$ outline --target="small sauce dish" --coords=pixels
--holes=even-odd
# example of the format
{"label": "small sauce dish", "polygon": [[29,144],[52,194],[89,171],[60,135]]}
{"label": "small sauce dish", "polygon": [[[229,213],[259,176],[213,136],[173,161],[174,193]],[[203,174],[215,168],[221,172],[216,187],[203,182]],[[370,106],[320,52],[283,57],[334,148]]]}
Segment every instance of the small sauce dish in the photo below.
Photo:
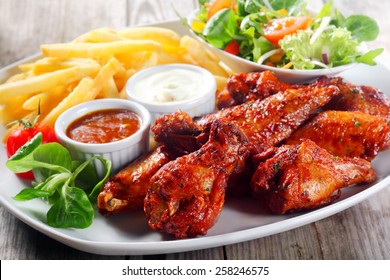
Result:
{"label": "small sauce dish", "polygon": [[184,111],[192,117],[204,115],[215,111],[215,102],[216,82],[214,76],[207,70],[197,66],[186,64],[167,64],[148,68],[138,72],[129,79],[126,85],[126,92],[128,99],[136,102],[142,105],[151,113],[152,123],[161,115],[171,113],[180,110]]}
{"label": "small sauce dish", "polygon": [[[85,160],[95,155],[99,155],[111,161],[113,174],[138,157],[142,154],[148,151],[149,147],[150,114],[142,105],[128,100],[118,99],[100,99],[86,102],[85,102],[70,108],[60,115],[55,124],[55,131],[58,139],[71,153],[74,159]],[[103,167],[99,161],[94,162],[99,177],[104,174]]]}

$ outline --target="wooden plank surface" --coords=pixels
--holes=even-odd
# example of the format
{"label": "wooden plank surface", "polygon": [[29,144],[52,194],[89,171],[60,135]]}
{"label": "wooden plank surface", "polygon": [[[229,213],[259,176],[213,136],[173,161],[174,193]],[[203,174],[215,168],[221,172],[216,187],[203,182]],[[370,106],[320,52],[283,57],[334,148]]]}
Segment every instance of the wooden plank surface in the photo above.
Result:
{"label": "wooden plank surface", "polygon": [[[349,209],[325,219],[296,229],[260,239],[216,248],[173,254],[145,256],[104,256],[86,253],[71,248],[49,238],[21,222],[0,206],[0,259],[151,259],[155,258],[172,260],[177,259],[390,259],[390,189],[387,188],[367,200]],[[0,68],[38,52],[41,43],[66,42],[91,29],[105,26],[119,29],[130,25],[145,24],[177,18],[170,1],[160,0],[97,0],[91,1],[69,0],[0,0]],[[390,41],[389,37],[390,31],[390,1],[377,1],[333,0],[344,14],[363,13],[376,18],[381,28],[381,35],[375,43],[370,43],[369,47],[386,47],[385,60],[389,59]],[[188,14],[196,5],[196,0],[171,1],[179,13]],[[323,2],[319,0],[312,0],[311,5],[318,8]]]}

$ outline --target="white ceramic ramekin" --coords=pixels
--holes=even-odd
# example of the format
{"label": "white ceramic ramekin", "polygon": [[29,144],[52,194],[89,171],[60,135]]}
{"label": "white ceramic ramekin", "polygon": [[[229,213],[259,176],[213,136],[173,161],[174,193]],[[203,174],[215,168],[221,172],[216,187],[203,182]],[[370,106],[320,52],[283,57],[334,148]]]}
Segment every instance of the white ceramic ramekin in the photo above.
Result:
{"label": "white ceramic ramekin", "polygon": [[[111,173],[113,174],[138,157],[149,149],[150,114],[142,105],[128,100],[120,99],[100,99],[86,102],[85,102],[70,108],[60,115],[55,124],[55,131],[58,139],[70,152],[73,158],[84,160],[88,159],[95,155],[101,156],[111,161],[112,165]],[[105,109],[128,109],[139,115],[141,122],[140,129],[132,135],[124,139],[115,142],[99,144],[91,144],[79,142],[69,138],[66,134],[67,127],[75,120],[87,114],[96,111]],[[97,159],[94,163],[98,175],[101,176],[105,173],[102,164]]]}
{"label": "white ceramic ramekin", "polygon": [[[156,118],[164,114],[172,113],[180,109],[181,110],[187,113],[192,117],[200,116],[211,113],[215,111],[215,102],[216,82],[214,76],[207,70],[197,66],[186,64],[167,64],[153,67],[147,68],[138,72],[129,79],[126,85],[126,92],[128,99],[143,105],[151,114],[151,124],[153,124]],[[140,81],[154,74],[172,70],[176,69],[184,69],[202,75],[202,87],[197,95],[191,98],[185,100],[165,102],[164,103],[148,102],[134,94],[135,85]]]}

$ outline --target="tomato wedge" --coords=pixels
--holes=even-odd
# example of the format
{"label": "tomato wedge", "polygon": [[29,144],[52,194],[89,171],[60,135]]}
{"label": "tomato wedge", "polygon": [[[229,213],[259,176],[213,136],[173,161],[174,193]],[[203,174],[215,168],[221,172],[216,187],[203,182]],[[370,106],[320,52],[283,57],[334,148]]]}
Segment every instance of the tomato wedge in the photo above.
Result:
{"label": "tomato wedge", "polygon": [[264,26],[264,32],[263,36],[274,45],[278,47],[278,42],[282,39],[287,35],[292,34],[298,31],[298,30],[302,30],[308,28],[310,20],[310,17],[306,16],[302,16],[298,17],[290,16],[292,17],[279,18],[270,20],[268,24]]}
{"label": "tomato wedge", "polygon": [[229,44],[228,43],[224,49],[224,51],[225,51],[229,53],[234,55],[238,55],[239,53],[240,45],[236,42],[238,41],[232,40]]}
{"label": "tomato wedge", "polygon": [[225,8],[233,8],[235,4],[235,1],[233,0],[215,0],[211,5],[208,11],[207,17],[207,21],[208,20],[215,14],[219,11]]}

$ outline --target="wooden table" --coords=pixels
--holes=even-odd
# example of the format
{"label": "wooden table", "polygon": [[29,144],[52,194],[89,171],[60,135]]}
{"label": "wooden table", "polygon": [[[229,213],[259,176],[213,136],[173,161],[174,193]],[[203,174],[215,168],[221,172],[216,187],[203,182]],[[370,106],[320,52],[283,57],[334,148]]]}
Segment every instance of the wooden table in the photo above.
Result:
{"label": "wooden table", "polygon": [[[210,249],[163,255],[141,256],[105,256],[86,253],[73,249],[53,240],[24,224],[0,206],[0,259],[206,259],[390,259],[390,187],[353,207],[327,218],[293,230],[251,241]],[[47,0],[0,0],[0,68],[38,52],[41,43],[66,42],[91,29],[104,26],[120,29],[131,25],[146,24],[177,18],[170,2],[165,0],[97,0],[92,1],[66,0],[51,1]],[[384,46],[387,62],[390,52],[390,20],[390,1],[376,1],[334,0],[335,4],[346,14],[357,13],[364,13],[377,19],[381,27],[381,35],[375,43],[368,44],[371,47]],[[171,1],[181,14],[186,14],[196,7],[197,0]],[[315,8],[322,4],[321,0],[311,2]]]}

